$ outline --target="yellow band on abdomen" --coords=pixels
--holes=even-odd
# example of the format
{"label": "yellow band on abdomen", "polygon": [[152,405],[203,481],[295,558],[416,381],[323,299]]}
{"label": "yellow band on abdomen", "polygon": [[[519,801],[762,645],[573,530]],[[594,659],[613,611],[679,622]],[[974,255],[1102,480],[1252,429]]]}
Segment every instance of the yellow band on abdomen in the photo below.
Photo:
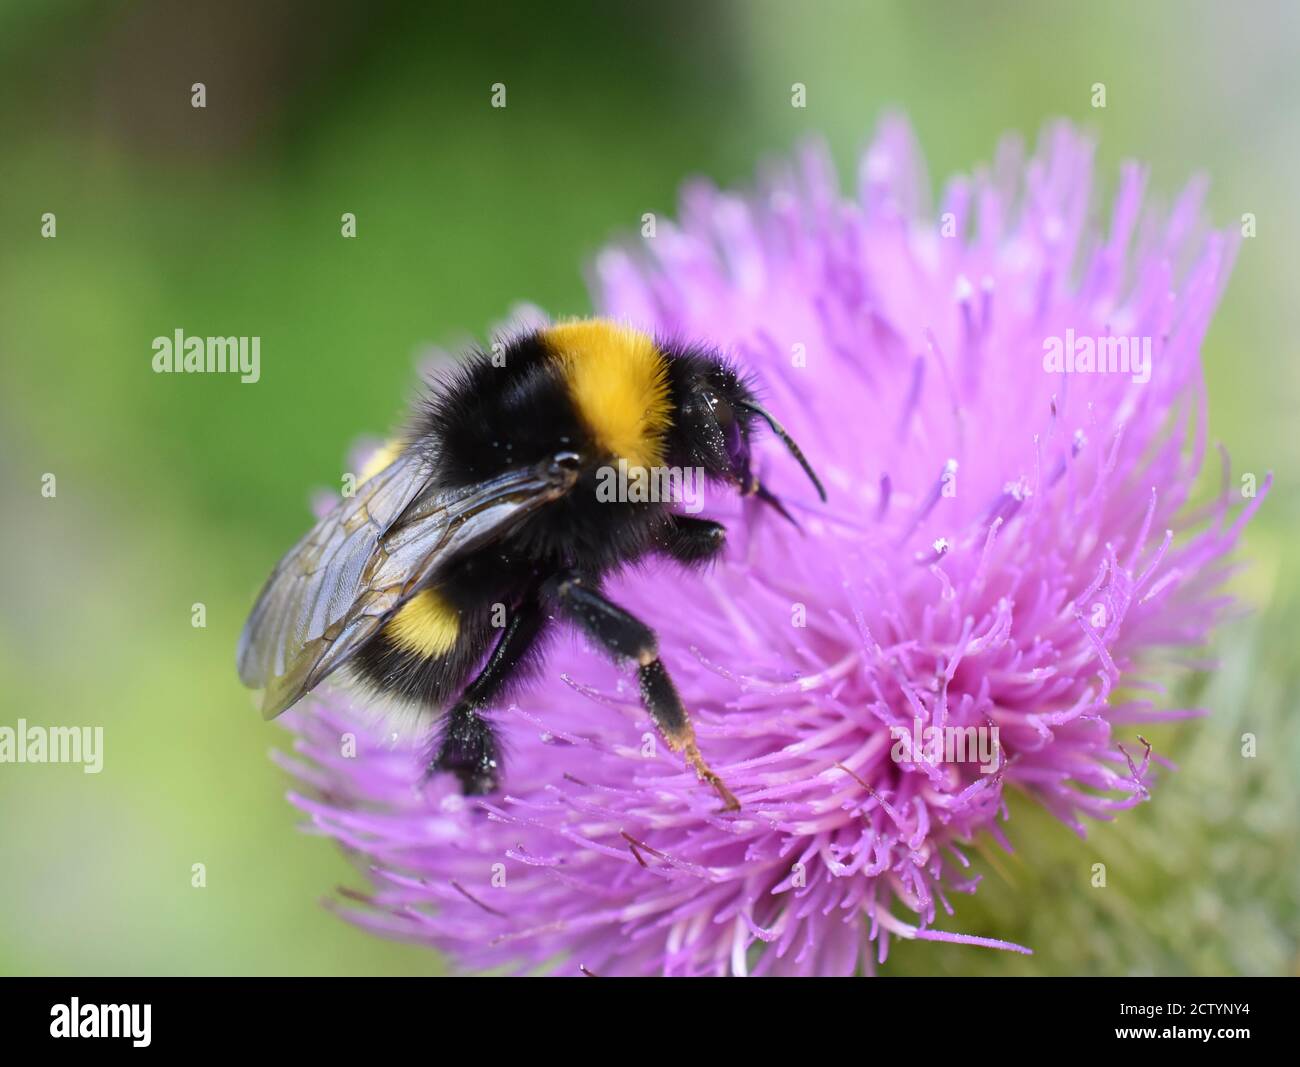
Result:
{"label": "yellow band on abdomen", "polygon": [[425,589],[415,595],[395,614],[384,629],[385,635],[398,647],[426,658],[435,658],[448,652],[455,644],[459,631],[459,611],[435,589]]}
{"label": "yellow band on abdomen", "polygon": [[401,441],[391,440],[373,452],[367,460],[357,479],[357,485],[363,484],[381,471],[387,468],[401,453]]}

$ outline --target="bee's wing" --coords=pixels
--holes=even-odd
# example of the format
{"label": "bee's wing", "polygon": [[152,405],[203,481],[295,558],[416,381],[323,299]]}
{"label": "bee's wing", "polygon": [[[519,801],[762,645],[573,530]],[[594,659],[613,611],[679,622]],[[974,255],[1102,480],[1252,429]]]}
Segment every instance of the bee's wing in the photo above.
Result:
{"label": "bee's wing", "polygon": [[541,472],[526,468],[467,489],[431,492],[428,467],[419,455],[409,450],[358,488],[357,493],[324,518],[280,561],[263,589],[241,635],[237,659],[240,678],[248,687],[263,690],[262,713],[268,719],[280,714],[353,656],[389,617],[443,565],[458,554],[498,538],[524,516],[565,491]]}

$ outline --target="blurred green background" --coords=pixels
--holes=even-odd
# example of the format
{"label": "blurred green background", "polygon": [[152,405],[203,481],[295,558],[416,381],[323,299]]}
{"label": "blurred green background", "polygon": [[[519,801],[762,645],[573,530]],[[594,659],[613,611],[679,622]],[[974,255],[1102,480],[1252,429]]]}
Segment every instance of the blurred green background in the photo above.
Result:
{"label": "blurred green background", "polygon": [[[637,228],[642,212],[672,213],[680,180],[698,172],[733,186],[811,131],[826,136],[845,172],[884,108],[902,107],[914,122],[935,179],[985,160],[1005,129],[1033,136],[1048,117],[1070,116],[1096,130],[1107,187],[1126,155],[1152,163],[1152,190],[1168,199],[1195,169],[1209,172],[1215,222],[1258,216],[1206,346],[1213,437],[1227,443],[1238,471],[1276,471],[1279,483],[1248,535],[1236,590],[1255,612],[1220,631],[1221,670],[1186,679],[1184,689],[1217,708],[1216,718],[1153,732],[1182,768],[1147,804],[1079,840],[1025,802],[1012,807],[1016,856],[982,850],[986,883],[947,926],[1035,945],[1034,958],[945,945],[894,943],[892,973],[1298,973],[1300,731],[1295,713],[1300,592],[1296,527],[1300,316],[1293,256],[1300,243],[1297,6],[1283,3],[697,3],[424,5],[387,2],[87,3],[0,3],[0,471],[6,488],[0,532],[0,724],[103,724],[107,759],[99,777],[70,766],[0,766],[0,973],[436,973],[443,965],[428,952],[373,939],[334,919],[316,903],[337,884],[358,882],[333,845],[297,832],[284,777],[266,757],[285,735],[260,721],[232,668],[237,631],[270,563],[303,529],[309,488],[336,485],[347,446],[394,424],[423,348],[478,336],[520,299],[562,315],[589,310],[581,267],[607,238]],[[180,326],[190,333],[262,337],[262,381],[151,373],[151,340]],[[1109,888],[1090,888],[1091,863],[1108,863]],[[491,83],[507,84],[508,108],[489,108]],[[1242,760],[1239,736],[1257,733],[1259,757]],[[357,214],[358,239],[339,237],[342,212]],[[789,106],[794,81],[808,85],[807,109]],[[40,238],[42,213],[57,214],[57,239]],[[207,84],[207,109],[189,106],[194,81]],[[190,888],[194,862],[207,864],[207,888]],[[57,498],[40,496],[43,473],[57,474]],[[1088,104],[1097,81],[1107,84],[1106,110]],[[193,603],[207,605],[207,628],[191,627]]]}

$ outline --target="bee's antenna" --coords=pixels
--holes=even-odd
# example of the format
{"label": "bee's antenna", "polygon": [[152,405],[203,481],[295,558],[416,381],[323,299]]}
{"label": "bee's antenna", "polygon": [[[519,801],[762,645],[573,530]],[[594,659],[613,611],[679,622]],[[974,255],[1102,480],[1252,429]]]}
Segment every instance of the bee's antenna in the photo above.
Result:
{"label": "bee's antenna", "polygon": [[774,434],[778,437],[801,466],[814,485],[822,502],[826,501],[827,495],[822,484],[798,445],[775,417],[759,405],[749,401],[736,401],[735,405],[751,411],[760,416],[768,425]]}
{"label": "bee's antenna", "polygon": [[760,483],[754,482],[754,496],[771,506],[798,530],[802,533],[802,528],[796,519],[792,516],[779,499]]}

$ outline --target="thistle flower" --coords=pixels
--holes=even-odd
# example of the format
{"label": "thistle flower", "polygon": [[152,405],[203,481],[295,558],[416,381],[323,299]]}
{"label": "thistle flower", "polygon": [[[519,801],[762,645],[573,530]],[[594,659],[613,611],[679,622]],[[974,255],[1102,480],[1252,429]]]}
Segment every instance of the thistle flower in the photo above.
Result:
{"label": "thistle flower", "polygon": [[[963,849],[983,830],[1008,849],[1006,790],[1027,793],[1075,830],[1147,800],[1157,776],[1139,724],[1199,713],[1161,705],[1152,675],[1160,655],[1200,646],[1228,605],[1219,592],[1231,548],[1259,498],[1231,513],[1227,480],[1218,502],[1192,513],[1187,501],[1205,450],[1205,402],[1198,350],[1230,270],[1235,241],[1199,226],[1201,186],[1195,183],[1163,214],[1143,206],[1145,170],[1125,165],[1105,228],[1092,222],[1092,144],[1066,124],[1049,128],[1032,159],[1008,138],[991,168],[949,181],[937,213],[926,208],[927,180],[907,125],[888,119],[861,160],[853,197],[840,194],[826,152],[813,146],[743,197],[698,182],[685,188],[678,225],[662,223],[641,248],[610,248],[593,267],[597,310],[660,335],[709,340],[748,368],[827,482],[829,504],[817,505],[770,441],[762,476],[799,518],[803,533],[750,501],[708,500],[705,511],[733,531],[727,558],[699,581],[684,582],[671,565],[650,565],[613,582],[610,595],[657,628],[663,656],[695,717],[701,747],[743,806],[729,814],[655,734],[628,675],[570,633],[552,643],[543,681],[494,714],[508,742],[504,793],[463,799],[449,775],[416,787],[417,738],[377,737],[344,695],[324,693],[293,716],[298,755],[285,761],[308,787],[292,801],[367,866],[372,888],[336,906],[365,929],[438,947],[460,966],[617,975],[850,974],[884,962],[892,937],[961,941],[1026,951],[1019,946],[959,934],[950,895],[976,889]],[[918,742],[927,729],[985,731],[999,742],[985,766]]]}

